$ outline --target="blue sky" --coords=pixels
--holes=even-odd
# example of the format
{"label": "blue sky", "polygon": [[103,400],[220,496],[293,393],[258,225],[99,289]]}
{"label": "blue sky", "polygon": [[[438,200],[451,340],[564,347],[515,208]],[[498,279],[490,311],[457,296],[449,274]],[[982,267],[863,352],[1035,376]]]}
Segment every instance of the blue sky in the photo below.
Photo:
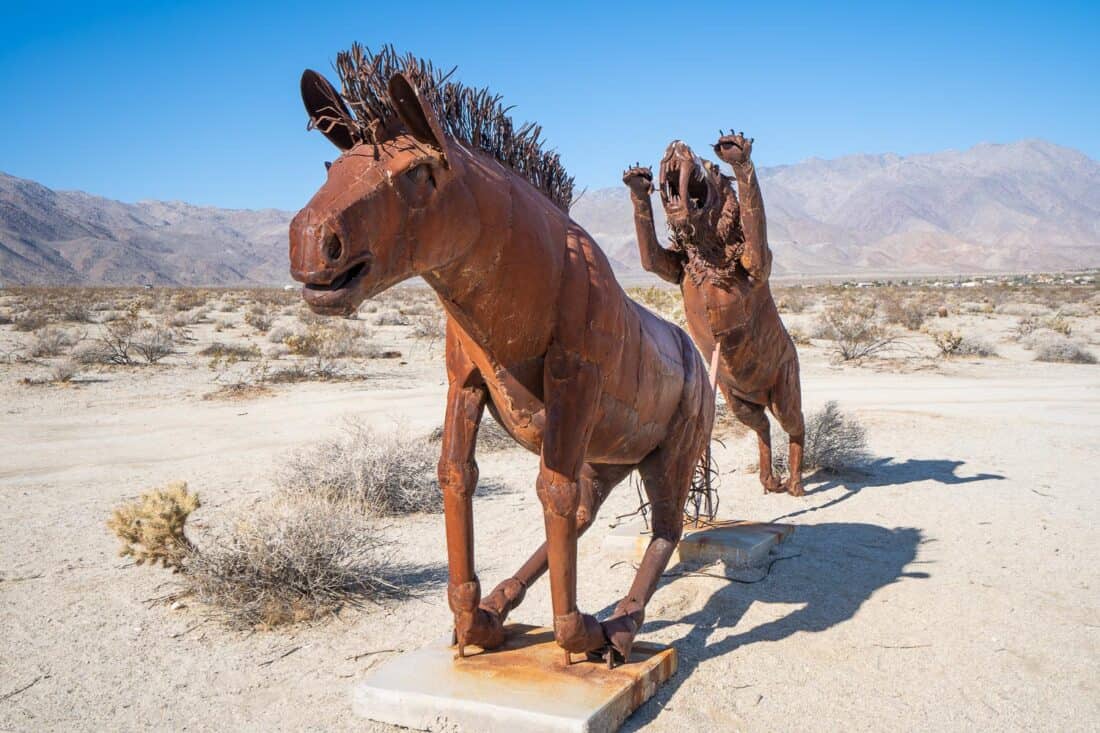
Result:
{"label": "blue sky", "polygon": [[127,201],[156,198],[232,207],[298,209],[324,178],[322,162],[335,154],[318,133],[307,134],[296,83],[303,67],[329,71],[336,52],[357,40],[374,47],[387,42],[458,69],[464,83],[489,85],[515,107],[514,117],[538,121],[581,187],[616,186],[622,167],[636,160],[654,164],[670,139],[679,137],[700,148],[715,139],[719,127],[742,129],[757,139],[754,156],[764,166],[863,152],[923,152],[1039,136],[1100,158],[1100,3],[849,3],[840,8],[806,3],[558,3],[511,8],[483,3],[361,2],[350,3],[202,2],[163,4],[152,2],[5,2],[0,30],[0,91],[4,121],[0,138],[0,171],[40,181],[53,188],[82,190]]}

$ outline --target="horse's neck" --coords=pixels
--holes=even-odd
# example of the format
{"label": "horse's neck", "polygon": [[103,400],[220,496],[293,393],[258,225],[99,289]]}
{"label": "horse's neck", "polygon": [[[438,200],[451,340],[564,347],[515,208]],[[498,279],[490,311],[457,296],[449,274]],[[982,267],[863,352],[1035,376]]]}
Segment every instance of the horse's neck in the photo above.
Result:
{"label": "horse's neck", "polygon": [[[462,257],[443,268],[424,275],[425,280],[436,290],[449,314],[492,357],[512,359],[529,354],[548,338],[548,313],[555,309],[554,301],[561,275],[568,218],[562,215],[551,202],[510,171],[503,171],[498,164],[473,157],[467,164],[466,182],[477,200],[481,229],[479,239]],[[510,330],[501,327],[504,322],[512,325]]]}

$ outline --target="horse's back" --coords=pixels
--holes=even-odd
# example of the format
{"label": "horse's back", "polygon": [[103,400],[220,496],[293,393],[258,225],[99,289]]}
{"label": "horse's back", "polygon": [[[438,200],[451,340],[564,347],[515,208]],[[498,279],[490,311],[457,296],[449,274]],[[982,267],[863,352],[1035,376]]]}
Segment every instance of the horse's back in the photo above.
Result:
{"label": "horse's back", "polygon": [[561,313],[560,332],[569,343],[600,369],[603,383],[597,422],[593,433],[588,459],[595,462],[625,463],[638,462],[664,440],[675,415],[681,410],[701,363],[690,341],[678,327],[656,316],[630,299],[617,282],[607,258],[581,226],[574,225],[570,230],[567,263],[559,307]]}

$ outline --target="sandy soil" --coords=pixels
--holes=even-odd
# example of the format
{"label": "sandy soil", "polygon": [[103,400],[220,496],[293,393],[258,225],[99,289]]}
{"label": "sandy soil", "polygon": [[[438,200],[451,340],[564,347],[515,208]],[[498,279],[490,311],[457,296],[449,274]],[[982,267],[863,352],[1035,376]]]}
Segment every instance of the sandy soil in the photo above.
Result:
{"label": "sandy soil", "polygon": [[[668,579],[653,598],[642,638],[676,645],[681,661],[680,673],[626,723],[625,731],[1014,729],[1095,730],[1100,723],[1100,508],[1094,462],[1100,455],[1100,366],[1039,363],[1004,337],[1016,318],[973,315],[951,321],[997,342],[1000,358],[939,360],[911,358],[860,366],[832,366],[822,345],[800,347],[808,412],[833,399],[865,425],[875,459],[864,476],[809,478],[808,497],[764,496],[749,470],[755,446],[742,434],[718,448],[723,516],[789,522],[799,527],[765,581],[749,585],[691,576]],[[440,349],[412,342],[400,327],[381,327],[374,340],[402,349],[406,359],[363,361],[364,380],[278,386],[269,394],[243,400],[203,400],[215,385],[202,362],[175,357],[156,367],[90,370],[74,385],[26,386],[19,379],[43,371],[39,363],[0,366],[0,730],[388,730],[352,716],[349,689],[390,652],[352,659],[366,651],[414,648],[448,628],[442,517],[414,515],[381,528],[404,559],[421,563],[416,597],[317,623],[256,632],[233,631],[195,612],[142,602],[170,590],[164,570],[129,567],[103,524],[113,506],[143,490],[182,478],[204,496],[195,531],[272,489],[272,472],[287,452],[338,430],[340,417],[353,414],[383,426],[398,416],[425,433],[441,423],[445,390]],[[479,572],[487,588],[515,568],[533,547],[542,522],[533,489],[536,458],[514,449],[480,457],[485,493],[476,499]],[[609,519],[636,507],[634,492],[624,483],[612,497],[581,547],[580,597],[585,610],[606,612],[629,585],[632,570],[601,550]],[[545,624],[550,615],[546,585],[541,583],[514,614],[515,621]],[[0,347],[26,338],[0,326]],[[1095,334],[1098,318],[1079,319],[1079,332]]]}

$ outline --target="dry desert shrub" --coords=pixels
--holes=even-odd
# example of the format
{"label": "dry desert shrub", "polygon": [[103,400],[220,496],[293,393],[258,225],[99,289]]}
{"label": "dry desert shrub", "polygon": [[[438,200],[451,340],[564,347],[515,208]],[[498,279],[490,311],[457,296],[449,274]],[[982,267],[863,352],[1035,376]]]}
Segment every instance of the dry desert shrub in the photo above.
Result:
{"label": "dry desert shrub", "polygon": [[801,346],[812,346],[812,341],[810,335],[800,328],[795,327],[791,327],[787,329],[789,335],[796,345]]}
{"label": "dry desert shrub", "polygon": [[784,290],[777,294],[776,302],[779,313],[785,313],[800,314],[813,304],[813,299],[800,288],[798,289],[790,289]]}
{"label": "dry desert shrub", "polygon": [[212,538],[189,556],[183,578],[183,587],[232,625],[269,627],[330,615],[346,604],[357,604],[362,598],[385,598],[399,589],[385,577],[386,560],[382,555],[380,542],[360,511],[346,504],[335,504],[320,497],[299,495],[275,497],[241,512],[228,533]]}
{"label": "dry desert shrub", "polygon": [[1022,303],[1013,302],[1009,303],[1005,303],[996,307],[995,312],[1001,315],[1007,315],[1025,317],[1036,317],[1045,315],[1050,313],[1050,309],[1046,306],[1035,303]]}
{"label": "dry desert shrub", "polygon": [[177,572],[183,569],[188,556],[195,548],[185,533],[185,526],[188,516],[201,505],[198,495],[188,491],[186,482],[172,482],[165,489],[152,491],[141,495],[138,499],[116,508],[107,525],[123,543],[119,556],[132,557],[139,566],[147,562],[153,565],[160,564]]}
{"label": "dry desert shrub", "polygon": [[259,348],[252,344],[239,344],[216,341],[196,353],[201,356],[211,357],[214,362],[226,362],[247,361],[257,359],[261,356]]}
{"label": "dry desert shrub", "polygon": [[72,359],[67,359],[56,364],[50,369],[49,380],[52,383],[69,383],[75,378],[79,370],[77,365]]}
{"label": "dry desert shrub", "polygon": [[93,323],[93,312],[85,299],[79,293],[61,303],[58,309],[58,315],[61,321],[73,323]]}
{"label": "dry desert shrub", "polygon": [[882,299],[882,311],[885,323],[898,325],[912,331],[918,331],[924,323],[929,314],[927,306],[919,300],[914,298],[904,298],[895,293],[891,293],[891,295]]}
{"label": "dry desert shrub", "polygon": [[[866,431],[856,419],[842,412],[835,401],[829,401],[821,409],[806,416],[803,467],[805,471],[819,470],[828,473],[838,474],[857,469],[871,458],[866,439]],[[781,470],[787,469],[789,444],[785,434],[779,433],[773,436],[774,463]]]}
{"label": "dry desert shrub", "polygon": [[1072,340],[1063,338],[1063,339],[1051,339],[1037,348],[1035,360],[1042,362],[1088,364],[1098,363],[1096,357],[1082,345]]}
{"label": "dry desert shrub", "polygon": [[[476,447],[478,451],[493,452],[520,447],[518,443],[512,437],[499,423],[488,414],[484,414],[478,429]],[[429,438],[430,443],[440,443],[443,436],[443,427],[439,426],[433,430]]]}
{"label": "dry desert shrub", "polygon": [[244,322],[256,329],[260,333],[267,333],[273,324],[274,319],[263,305],[259,304],[254,304],[244,316]]}
{"label": "dry desert shrub", "polygon": [[78,336],[58,328],[48,326],[38,331],[29,347],[29,353],[33,358],[58,356],[74,345],[80,340]]}
{"label": "dry desert shrub", "polygon": [[413,436],[405,426],[398,425],[386,430],[375,429],[359,421],[350,420],[339,434],[293,454],[276,476],[276,484],[288,495],[307,494],[338,503],[354,503],[371,515],[388,516],[420,512],[437,512],[442,510],[442,498],[435,474],[437,455],[428,437]]}
{"label": "dry desert shrub", "polygon": [[896,341],[881,325],[875,301],[862,301],[849,297],[834,301],[827,305],[819,319],[816,337],[834,341],[834,355],[842,361],[856,360],[872,356],[886,349]]}
{"label": "dry desert shrub", "polygon": [[130,366],[140,363],[139,358],[150,364],[157,363],[174,352],[175,334],[168,328],[151,326],[143,322],[131,313],[126,317],[102,326],[100,336],[97,340],[96,348],[82,350],[76,358],[83,363],[95,363]]}
{"label": "dry desert shrub", "polygon": [[627,290],[628,295],[643,306],[664,318],[682,327],[686,326],[686,318],[683,305],[683,300],[679,290],[667,287],[652,286],[641,288],[631,288]]}
{"label": "dry desert shrub", "polygon": [[15,331],[24,332],[31,332],[36,331],[46,326],[48,322],[47,318],[43,313],[36,311],[27,311],[17,315],[13,320],[12,324]]}
{"label": "dry desert shrub", "polygon": [[1090,316],[1094,313],[1094,309],[1085,303],[1069,303],[1059,307],[1059,315],[1066,317],[1084,318]]}
{"label": "dry desert shrub", "polygon": [[361,328],[357,328],[344,321],[328,322],[310,323],[305,331],[292,332],[282,341],[292,354],[303,356],[314,356],[329,359],[355,357],[373,357],[377,350],[367,342],[371,333]]}
{"label": "dry desert shrub", "polygon": [[965,336],[959,332],[949,331],[932,334],[935,343],[942,357],[962,356],[979,357],[990,357],[996,355],[996,350],[986,342],[978,338]]}
{"label": "dry desert shrub", "polygon": [[409,318],[398,311],[399,310],[392,309],[391,310],[381,311],[374,314],[371,320],[372,325],[377,326],[404,326],[409,325]]}
{"label": "dry desert shrub", "polygon": [[431,313],[417,318],[413,324],[412,333],[413,338],[433,342],[441,340],[445,337],[446,329],[446,318],[440,314],[436,313]]}

